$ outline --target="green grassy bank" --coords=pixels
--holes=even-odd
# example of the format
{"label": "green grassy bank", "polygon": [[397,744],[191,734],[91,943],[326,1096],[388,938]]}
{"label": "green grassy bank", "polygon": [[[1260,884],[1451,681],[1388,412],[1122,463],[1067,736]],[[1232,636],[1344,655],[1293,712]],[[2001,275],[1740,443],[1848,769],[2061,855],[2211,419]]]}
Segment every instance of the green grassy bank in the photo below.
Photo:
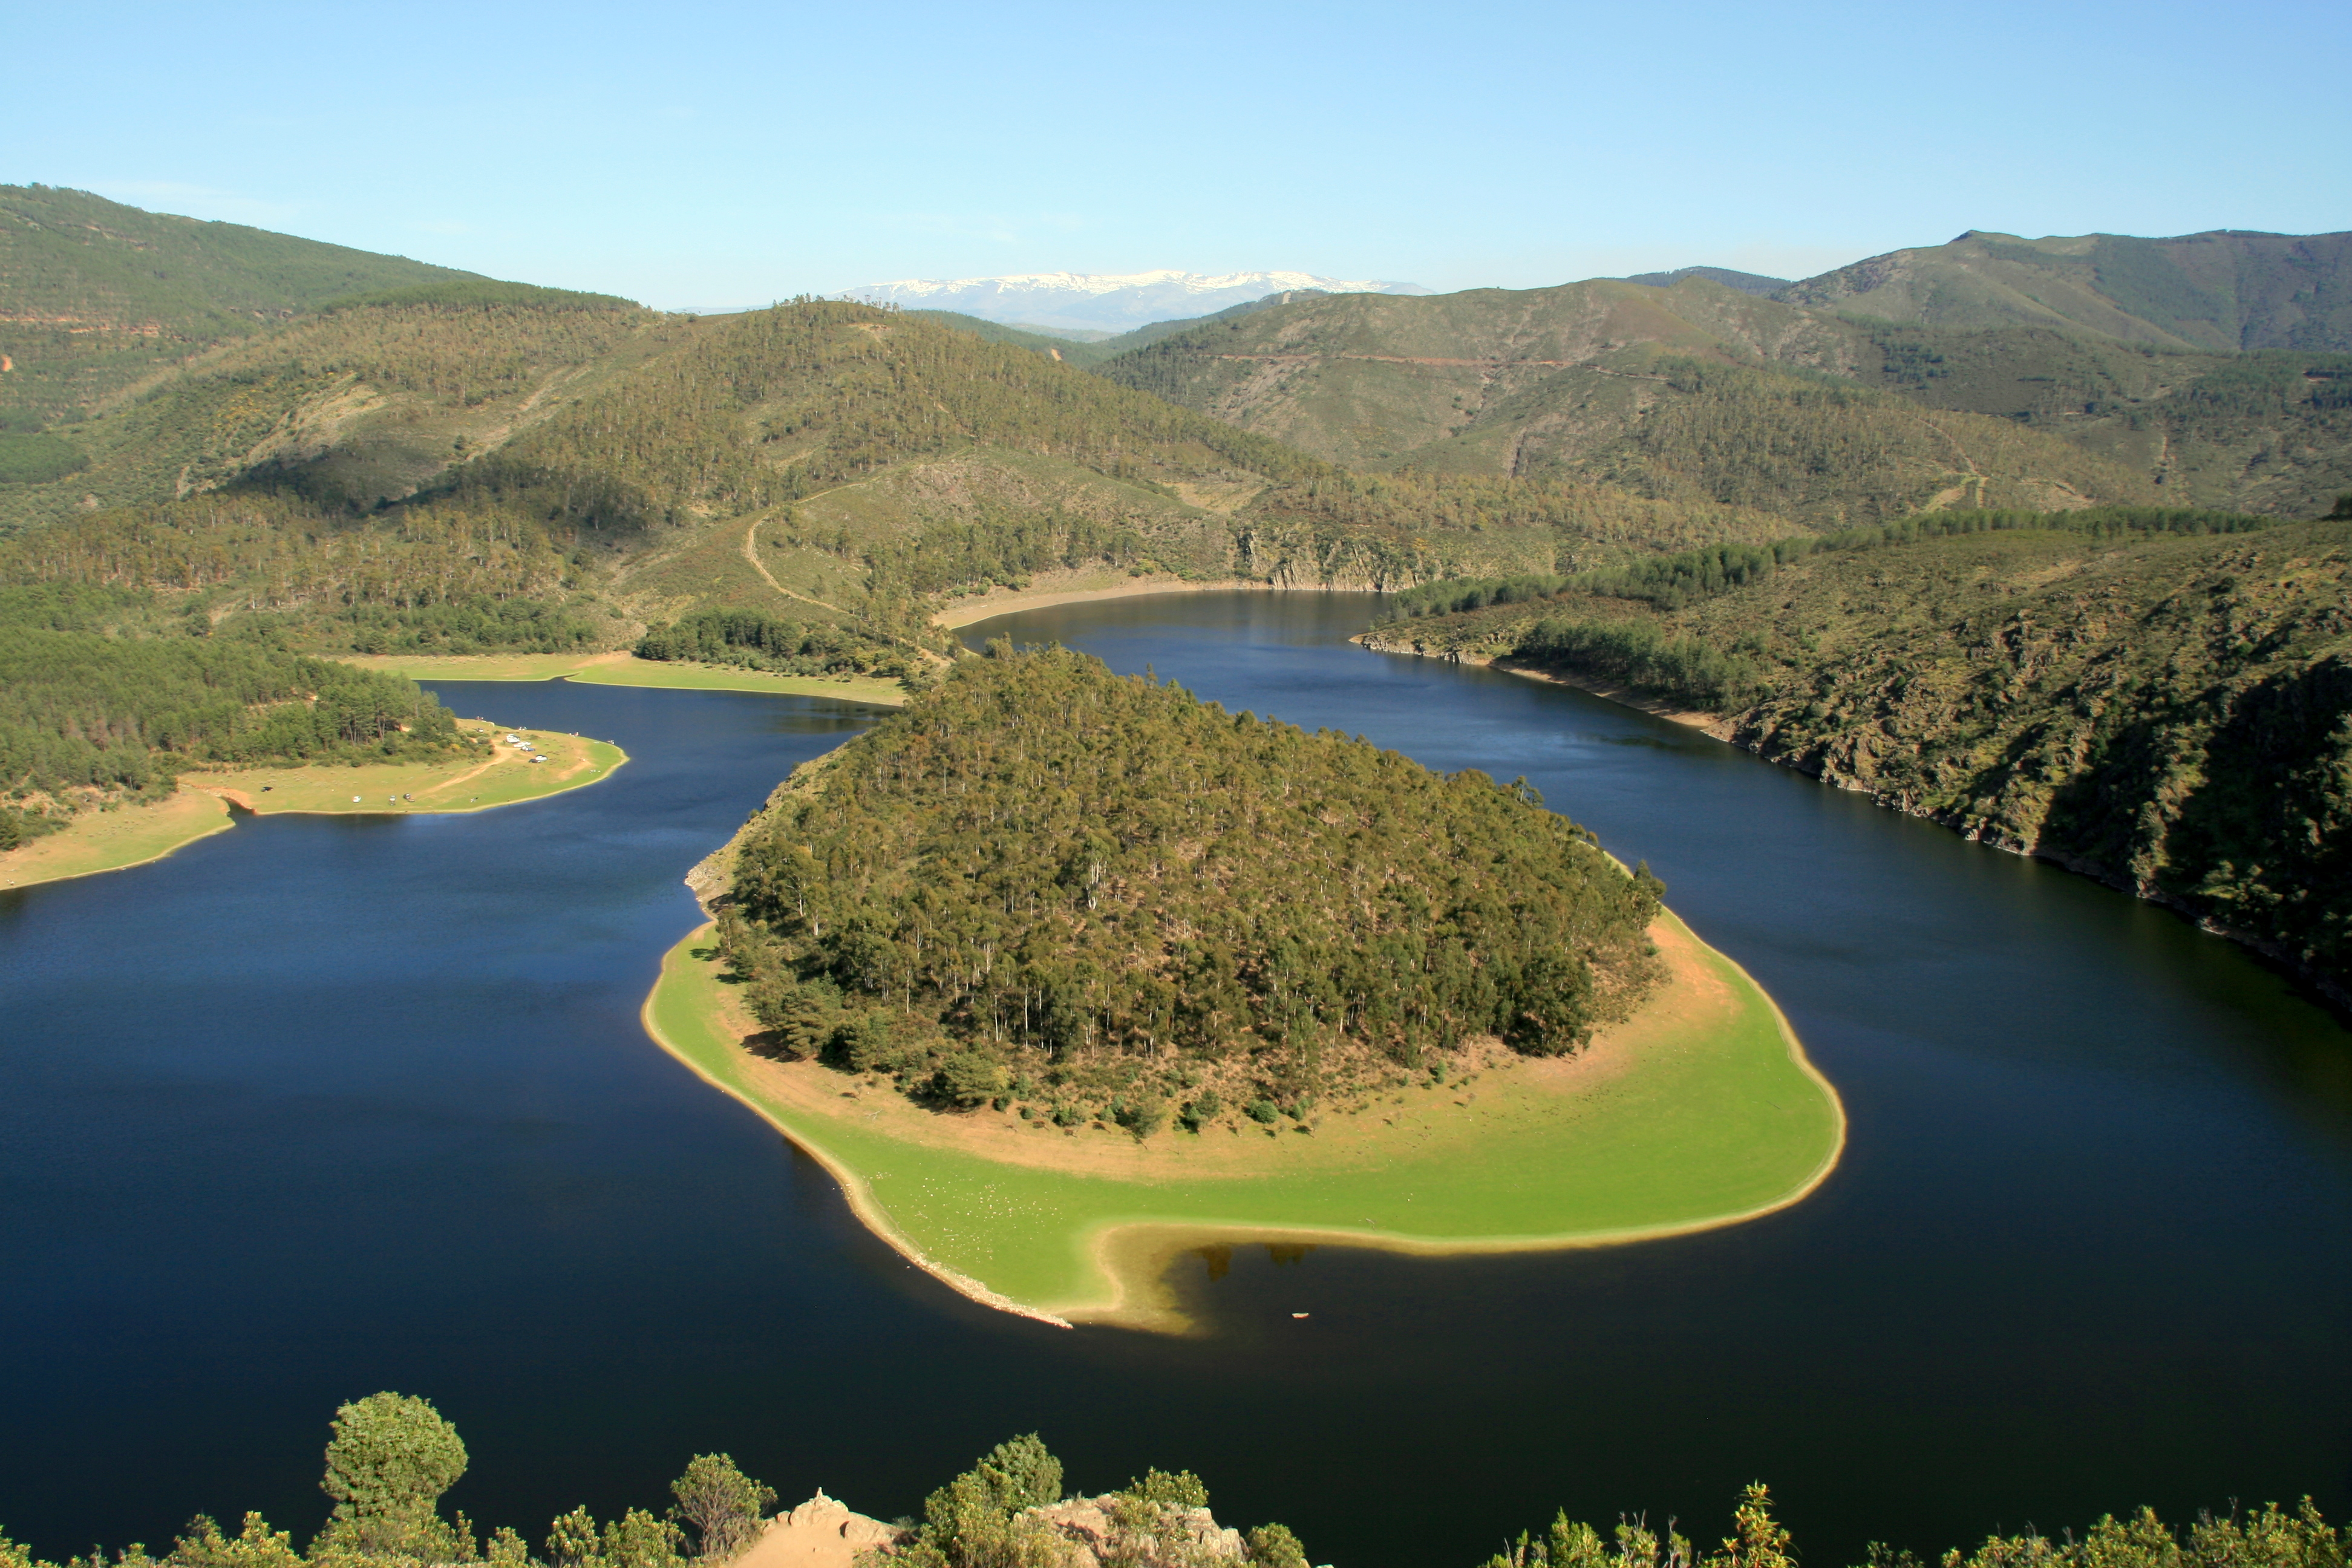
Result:
{"label": "green grassy bank", "polygon": [[340,662],[417,680],[530,681],[567,679],[577,682],[668,689],[727,690],[830,698],[876,706],[903,706],[907,694],[899,682],[861,676],[848,678],[785,676],[734,667],[644,659],[624,653],[601,655],[539,654],[459,656],[336,656]]}
{"label": "green grassy bank", "polygon": [[[178,790],[160,802],[86,812],[61,829],[0,854],[0,888],[27,886],[129,868],[162,858],[190,842],[233,826],[229,804],[256,814],[404,815],[471,813],[545,797],[600,782],[629,760],[619,746],[547,731],[520,730],[464,719],[459,729],[494,742],[487,755],[349,764],[284,763],[182,773]],[[548,762],[532,763],[524,752],[501,742],[510,733],[528,737]]]}
{"label": "green grassy bank", "polygon": [[1593,1047],[1593,1060],[1547,1080],[1538,1063],[1488,1073],[1473,1107],[1443,1092],[1293,1136],[1166,1132],[1141,1147],[1125,1134],[921,1111],[814,1063],[775,1064],[745,1052],[706,927],[671,950],[644,1011],[648,1032],[709,1082],[748,1104],[835,1174],[863,1221],[912,1259],[975,1300],[1054,1322],[1087,1320],[1167,1329],[1183,1327],[1161,1283],[1169,1258],[1185,1248],[1235,1240],[1310,1240],[1429,1253],[1528,1250],[1622,1242],[1735,1223],[1797,1202],[1829,1174],[1844,1143],[1843,1109],[1764,992],[1668,914],[1654,930],[1682,959],[1676,983],[1636,1020]]}

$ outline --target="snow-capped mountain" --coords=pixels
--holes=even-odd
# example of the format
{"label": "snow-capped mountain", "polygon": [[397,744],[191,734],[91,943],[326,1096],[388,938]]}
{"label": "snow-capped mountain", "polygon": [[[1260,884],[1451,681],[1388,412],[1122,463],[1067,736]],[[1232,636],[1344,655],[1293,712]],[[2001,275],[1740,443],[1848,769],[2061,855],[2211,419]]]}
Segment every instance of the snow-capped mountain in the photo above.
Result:
{"label": "snow-capped mountain", "polygon": [[948,280],[908,279],[844,289],[842,297],[874,302],[894,302],[905,308],[951,310],[1005,323],[1120,332],[1150,322],[1204,315],[1286,290],[1423,294],[1431,290],[1406,282],[1337,279],[1295,271],[1258,271],[1208,275],[1167,269],[1129,274],[1103,275],[1060,272]]}

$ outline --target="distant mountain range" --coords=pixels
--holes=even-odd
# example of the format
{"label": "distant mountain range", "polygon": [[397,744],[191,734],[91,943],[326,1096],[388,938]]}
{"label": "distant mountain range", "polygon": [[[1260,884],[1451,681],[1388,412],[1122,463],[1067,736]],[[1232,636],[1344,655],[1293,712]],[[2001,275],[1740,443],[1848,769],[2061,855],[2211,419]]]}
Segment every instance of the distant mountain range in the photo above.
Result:
{"label": "distant mountain range", "polygon": [[[1584,487],[1676,517],[1645,532],[1681,539],[1707,517],[1833,528],[1956,502],[2026,507],[2162,500],[2308,517],[2352,487],[2352,235],[2279,236],[2231,230],[2159,239],[2105,235],[2031,239],[1980,231],[1863,260],[1797,283],[1713,266],[1532,289],[1431,293],[1412,284],[1286,272],[1054,274],[877,285],[853,292],[897,305],[909,326],[945,327],[1106,379],[1355,470]],[[368,508],[415,495],[651,354],[666,359],[703,331],[759,332],[766,311],[665,315],[241,227],[149,214],[79,192],[0,186],[0,531],[298,468],[317,492]],[[1199,494],[1196,453],[1151,483]],[[771,458],[799,438],[781,426],[756,439]],[[401,333],[449,336],[429,350]]]}
{"label": "distant mountain range", "polygon": [[1648,497],[1753,506],[1822,526],[1958,500],[2031,508],[2152,500],[2313,516],[2352,484],[2352,233],[2295,237],[2221,231],[2160,240],[2105,235],[2034,239],[1971,231],[1945,245],[1896,251],[1792,284],[1709,268],[1529,289],[1477,289],[1423,298],[1309,296],[1121,342],[1100,373],[1350,467],[1518,478],[1593,479]]}
{"label": "distant mountain range", "polygon": [[1284,291],[1423,295],[1431,290],[1409,282],[1338,279],[1295,271],[1255,271],[1209,275],[1165,269],[1113,275],[1059,272],[947,280],[905,279],[844,289],[841,297],[908,308],[957,312],[992,321],[1085,336],[1117,334],[1150,322],[1203,316]]}

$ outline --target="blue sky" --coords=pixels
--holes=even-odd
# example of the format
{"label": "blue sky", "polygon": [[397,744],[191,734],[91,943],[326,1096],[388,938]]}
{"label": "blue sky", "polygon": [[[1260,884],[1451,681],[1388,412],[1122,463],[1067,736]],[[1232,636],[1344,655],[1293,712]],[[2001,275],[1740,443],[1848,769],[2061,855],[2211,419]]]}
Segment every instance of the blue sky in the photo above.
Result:
{"label": "blue sky", "polygon": [[740,304],[886,279],[1048,270],[1292,268],[1439,287],[1526,286],[1700,262],[1794,276],[1963,231],[2172,234],[2220,226],[2305,232],[2352,227],[2352,166],[2333,113],[2352,47],[2352,5],[2269,0],[2221,4],[1727,5],[121,5],[87,0],[12,16],[0,119],[0,180],[74,185],[154,209],[229,219],[515,279],[624,293],[658,306]]}

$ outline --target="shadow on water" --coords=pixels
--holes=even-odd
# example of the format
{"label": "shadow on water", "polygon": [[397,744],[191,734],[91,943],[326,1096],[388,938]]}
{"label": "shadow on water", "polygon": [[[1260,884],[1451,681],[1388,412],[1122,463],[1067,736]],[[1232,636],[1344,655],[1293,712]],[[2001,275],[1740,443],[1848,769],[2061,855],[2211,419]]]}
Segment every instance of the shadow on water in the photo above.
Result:
{"label": "shadow on water", "polygon": [[1469,1563],[1559,1505],[1599,1521],[1638,1508],[1716,1531],[1741,1482],[1770,1479],[1814,1563],[1852,1562],[1873,1537],[1929,1552],[2029,1518],[2053,1528],[2147,1501],[2176,1516],[2235,1497],[2352,1502],[2352,1132],[2344,1029],[2242,952],[2105,889],[1882,811],[1645,715],[1521,678],[1354,649],[1361,596],[1209,595],[1040,611],[971,631],[1068,643],[1242,709],[1365,735],[1437,767],[1526,776],[1616,853],[1658,869],[1679,912],[1771,989],[1848,1102],[1853,1140],[1840,1173],[1805,1205],[1735,1229],[1608,1250],[1449,1260],[1242,1244],[1181,1256],[1171,1281],[1215,1332],[1192,1340],[1038,1326],[950,1296],[857,1226],[823,1171],[646,1041],[636,1014],[662,951],[698,917],[679,879],[798,763],[871,722],[871,711],[796,699],[558,685],[443,686],[457,711],[618,740],[635,760],[597,787],[476,817],[258,818],[142,870],[0,896],[0,1233],[12,1288],[0,1294],[0,1523],[53,1557],[256,1507],[305,1535],[322,1516],[318,1455],[332,1405],[383,1386],[431,1394],[466,1434],[475,1466],[450,1501],[535,1538],[555,1512],[655,1505],[688,1455],[724,1448],[793,1499],[819,1487],[887,1518],[1009,1433],[1039,1429],[1087,1489],[1116,1485],[1151,1464],[1199,1470],[1228,1521],[1283,1519],[1342,1565]]}

